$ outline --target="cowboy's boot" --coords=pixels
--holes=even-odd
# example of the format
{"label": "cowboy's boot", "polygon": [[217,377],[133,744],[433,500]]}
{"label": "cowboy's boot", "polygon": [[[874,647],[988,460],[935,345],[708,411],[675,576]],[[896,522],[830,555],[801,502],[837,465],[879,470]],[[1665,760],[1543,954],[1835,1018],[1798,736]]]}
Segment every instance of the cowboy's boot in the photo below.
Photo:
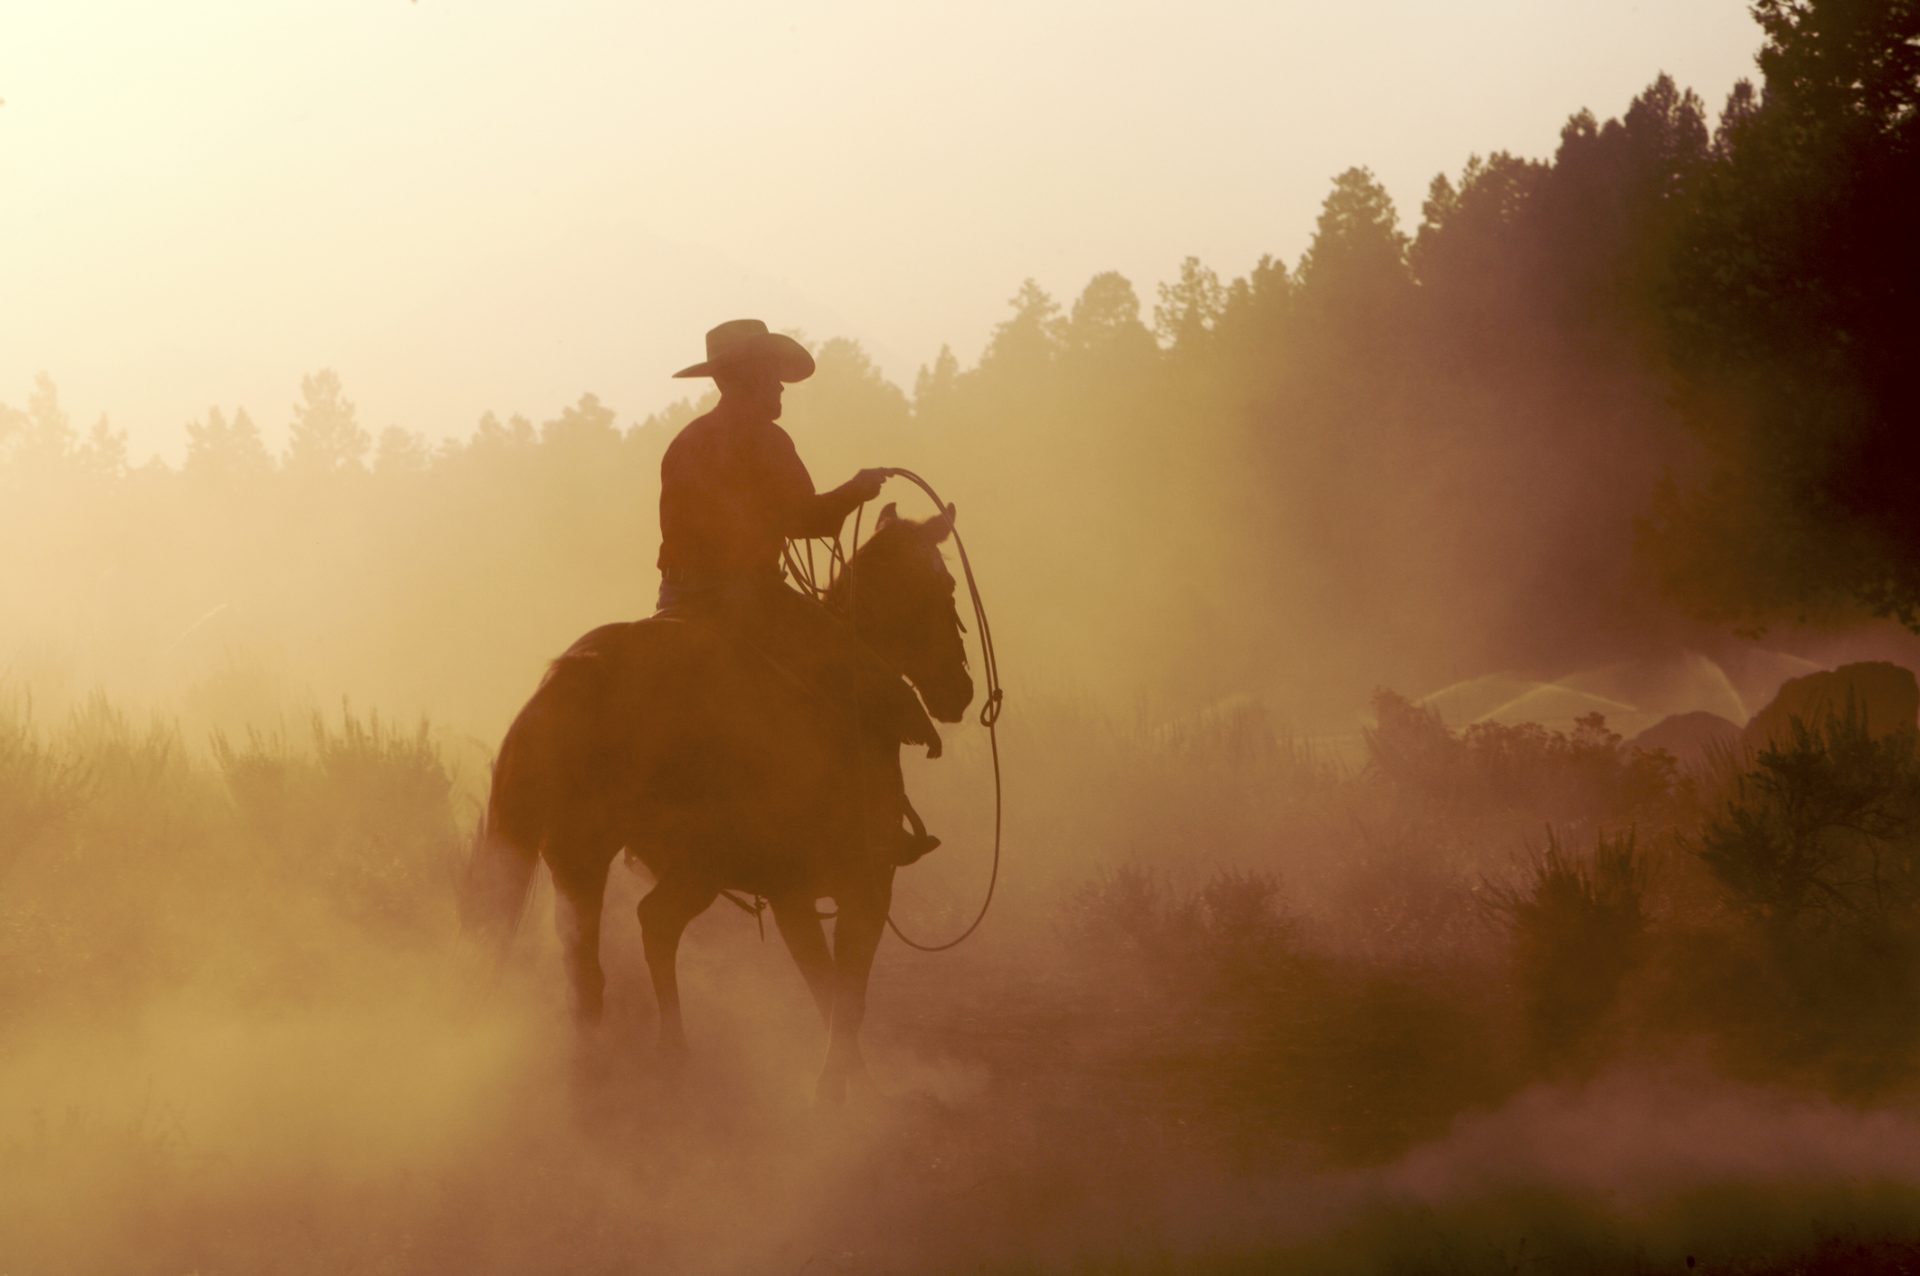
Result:
{"label": "cowboy's boot", "polygon": [[941,845],[941,838],[929,833],[917,812],[905,795],[903,788],[901,796],[902,811],[911,828],[903,834],[903,839],[895,858],[896,867],[908,866]]}
{"label": "cowboy's boot", "polygon": [[[867,769],[865,821],[868,845],[876,854],[898,867],[910,865],[941,845],[940,838],[929,833],[907,799],[896,747],[890,745],[883,754],[875,756]],[[911,827],[902,827],[903,816]]]}

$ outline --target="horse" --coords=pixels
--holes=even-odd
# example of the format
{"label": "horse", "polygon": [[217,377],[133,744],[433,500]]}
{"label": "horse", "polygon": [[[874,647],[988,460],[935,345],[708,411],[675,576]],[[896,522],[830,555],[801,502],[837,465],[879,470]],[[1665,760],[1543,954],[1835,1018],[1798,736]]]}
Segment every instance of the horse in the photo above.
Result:
{"label": "horse", "polygon": [[[644,953],[658,1007],[660,1051],[676,1067],[687,1054],[675,965],[681,934],[724,891],[763,896],[828,1028],[828,1048],[816,1095],[832,1104],[867,1076],[859,1040],[872,964],[889,915],[895,867],[890,856],[865,845],[861,777],[873,763],[898,766],[898,737],[878,732],[774,654],[746,646],[705,621],[667,614],[594,628],[557,658],[508,730],[495,761],[488,804],[472,853],[461,907],[468,930],[502,954],[524,909],[538,860],[545,860],[555,885],[555,916],[576,1024],[587,1029],[601,1017],[604,981],[598,952],[604,893],[611,863],[624,849],[643,863],[656,881],[637,907]],[[924,522],[903,518],[888,504],[822,599],[885,664],[907,679],[936,721],[958,723],[974,697],[950,573],[939,549],[954,527],[952,508]],[[831,952],[816,905],[823,897],[838,905]]]}

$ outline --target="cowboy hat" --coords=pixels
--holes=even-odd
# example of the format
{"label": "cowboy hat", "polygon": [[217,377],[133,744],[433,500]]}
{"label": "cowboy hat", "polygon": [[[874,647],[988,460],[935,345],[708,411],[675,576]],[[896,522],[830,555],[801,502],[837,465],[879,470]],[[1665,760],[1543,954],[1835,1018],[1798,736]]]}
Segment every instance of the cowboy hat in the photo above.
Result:
{"label": "cowboy hat", "polygon": [[705,334],[707,359],[672,374],[677,378],[702,377],[755,367],[766,367],[783,382],[799,382],[811,376],[815,369],[814,359],[799,342],[785,335],[770,332],[763,321],[755,319],[736,319],[718,325]]}

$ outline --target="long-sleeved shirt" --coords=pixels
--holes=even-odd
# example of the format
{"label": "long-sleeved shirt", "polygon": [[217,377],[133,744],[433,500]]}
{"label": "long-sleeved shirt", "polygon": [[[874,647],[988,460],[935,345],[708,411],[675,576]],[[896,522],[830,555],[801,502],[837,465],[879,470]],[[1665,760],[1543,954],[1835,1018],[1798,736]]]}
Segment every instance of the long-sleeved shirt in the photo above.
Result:
{"label": "long-sleeved shirt", "polygon": [[787,538],[835,535],[859,499],[846,486],[819,494],[789,435],[772,420],[749,416],[723,400],[717,408],[687,424],[670,444],[662,460],[660,506],[662,541],[657,565],[664,572],[709,575],[777,572],[783,545]]}

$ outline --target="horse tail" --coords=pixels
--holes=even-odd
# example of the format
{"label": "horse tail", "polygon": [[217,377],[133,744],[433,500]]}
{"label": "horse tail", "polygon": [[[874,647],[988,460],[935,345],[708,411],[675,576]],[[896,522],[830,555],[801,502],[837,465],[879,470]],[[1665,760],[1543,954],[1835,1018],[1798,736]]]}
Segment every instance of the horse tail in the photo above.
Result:
{"label": "horse tail", "polygon": [[487,810],[476,834],[461,899],[461,917],[466,933],[502,957],[514,936],[531,891],[537,861],[556,823],[571,809],[596,798],[590,785],[582,790],[585,761],[606,745],[605,705],[622,657],[647,622],[604,625],[582,637],[551,665],[537,690],[508,729],[495,763]]}
{"label": "horse tail", "polygon": [[552,801],[551,767],[546,765],[552,742],[543,728],[542,696],[537,694],[508,731],[495,764],[486,812],[475,836],[461,898],[461,918],[464,931],[496,956],[503,957],[515,934],[530,894],[539,854],[547,832]]}

